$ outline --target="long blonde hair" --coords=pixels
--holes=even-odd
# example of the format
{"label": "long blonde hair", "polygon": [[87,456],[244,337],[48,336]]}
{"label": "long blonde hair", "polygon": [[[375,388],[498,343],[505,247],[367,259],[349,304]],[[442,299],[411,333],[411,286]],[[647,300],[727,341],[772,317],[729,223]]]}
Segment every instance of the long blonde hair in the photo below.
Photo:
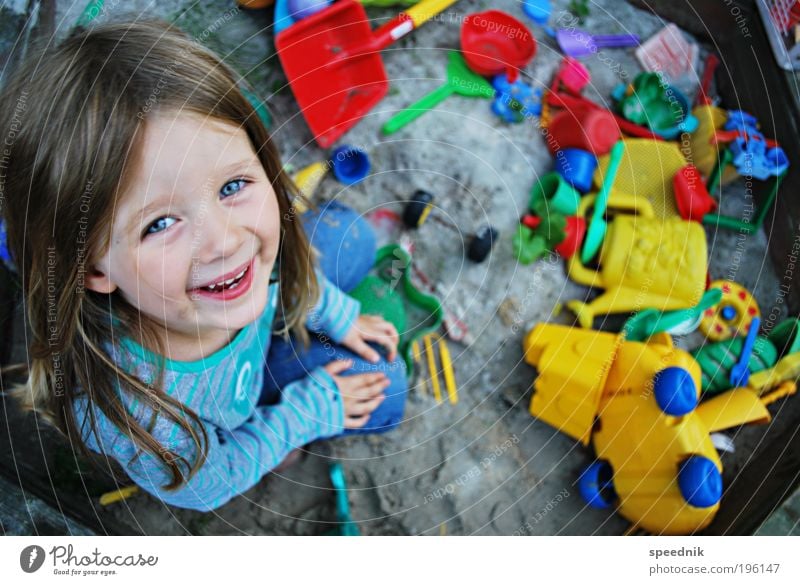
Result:
{"label": "long blonde hair", "polygon": [[[129,336],[164,356],[158,325],[122,299],[118,292],[105,295],[83,288],[84,269],[108,250],[114,202],[124,188],[125,161],[137,155],[147,118],[158,112],[187,111],[229,122],[245,130],[277,194],[281,216],[280,270],[282,318],[285,327],[307,342],[304,320],[308,309],[318,298],[311,247],[291,204],[299,193],[282,169],[278,152],[253,107],[237,88],[237,76],[212,53],[167,23],[155,21],[105,24],[89,30],[77,29],[57,47],[49,48],[17,69],[0,93],[0,130],[5,137],[5,175],[0,200],[7,223],[8,242],[21,282],[25,312],[32,331],[27,382],[13,391],[27,408],[36,410],[90,455],[81,439],[87,429],[79,429],[73,408],[78,389],[118,428],[128,433],[138,449],[158,457],[173,477],[167,489],[177,489],[201,466],[207,453],[207,438],[197,415],[163,391],[163,364],[152,386],[117,367],[102,346],[116,336]],[[138,421],[131,416],[115,389],[117,382],[127,394],[181,425],[194,441],[197,455],[192,462],[165,451],[151,433],[156,420]],[[89,428],[96,433],[97,423],[90,407]]]}

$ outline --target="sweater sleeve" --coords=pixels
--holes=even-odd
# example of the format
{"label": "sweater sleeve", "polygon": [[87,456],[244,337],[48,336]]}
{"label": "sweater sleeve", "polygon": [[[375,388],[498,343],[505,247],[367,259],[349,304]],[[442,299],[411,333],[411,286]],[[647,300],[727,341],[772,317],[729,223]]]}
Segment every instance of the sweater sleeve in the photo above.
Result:
{"label": "sweater sleeve", "polygon": [[[115,427],[96,409],[99,442],[92,437],[85,438],[89,447],[116,458],[134,482],[141,488],[170,505],[202,511],[212,511],[252,487],[268,472],[278,465],[290,451],[318,439],[331,437],[343,433],[344,412],[340,395],[332,377],[321,367],[312,371],[309,376],[285,386],[280,404],[256,407],[254,415],[232,431],[202,420],[208,439],[208,449],[205,462],[191,478],[176,490],[165,490],[172,477],[160,460],[148,452],[138,452],[130,438]],[[191,465],[197,455],[195,443],[184,429],[164,417],[159,417],[152,433],[163,449],[186,459]],[[149,416],[142,419],[137,413],[137,420],[149,420]]]}
{"label": "sweater sleeve", "polygon": [[347,295],[319,271],[316,271],[320,286],[320,298],[316,306],[309,312],[306,326],[310,331],[327,334],[336,342],[341,342],[359,316],[360,310],[360,302]]}

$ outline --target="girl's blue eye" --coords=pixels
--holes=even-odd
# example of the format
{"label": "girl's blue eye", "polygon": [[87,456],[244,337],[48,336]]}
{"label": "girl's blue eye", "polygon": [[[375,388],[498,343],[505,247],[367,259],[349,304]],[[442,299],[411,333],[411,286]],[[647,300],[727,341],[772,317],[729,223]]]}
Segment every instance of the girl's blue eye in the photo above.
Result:
{"label": "girl's blue eye", "polygon": [[151,223],[149,227],[145,231],[145,236],[163,231],[172,225],[177,219],[170,217],[161,217]]}
{"label": "girl's blue eye", "polygon": [[221,189],[220,192],[223,197],[227,197],[235,194],[241,190],[247,183],[247,181],[243,179],[238,179],[227,182]]}

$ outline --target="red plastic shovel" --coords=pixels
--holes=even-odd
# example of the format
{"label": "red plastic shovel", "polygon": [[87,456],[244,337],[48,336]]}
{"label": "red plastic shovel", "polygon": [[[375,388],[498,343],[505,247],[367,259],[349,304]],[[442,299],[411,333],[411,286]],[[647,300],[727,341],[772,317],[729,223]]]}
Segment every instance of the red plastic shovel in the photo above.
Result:
{"label": "red plastic shovel", "polygon": [[275,43],[283,67],[302,112],[316,140],[321,147],[328,148],[343,134],[357,123],[388,92],[388,81],[380,55],[381,50],[413,30],[458,0],[423,0],[372,32],[364,7],[355,0],[340,0],[327,8],[299,21],[276,36]]}

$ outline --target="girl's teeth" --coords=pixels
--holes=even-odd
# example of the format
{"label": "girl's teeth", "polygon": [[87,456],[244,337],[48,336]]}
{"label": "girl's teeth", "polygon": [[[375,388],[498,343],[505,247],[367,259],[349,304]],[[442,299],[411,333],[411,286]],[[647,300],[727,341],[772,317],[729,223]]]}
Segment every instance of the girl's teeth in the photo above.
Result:
{"label": "girl's teeth", "polygon": [[213,292],[218,288],[221,289],[227,286],[229,287],[236,281],[242,277],[247,271],[249,267],[247,267],[234,277],[221,283],[216,283],[203,288]]}

